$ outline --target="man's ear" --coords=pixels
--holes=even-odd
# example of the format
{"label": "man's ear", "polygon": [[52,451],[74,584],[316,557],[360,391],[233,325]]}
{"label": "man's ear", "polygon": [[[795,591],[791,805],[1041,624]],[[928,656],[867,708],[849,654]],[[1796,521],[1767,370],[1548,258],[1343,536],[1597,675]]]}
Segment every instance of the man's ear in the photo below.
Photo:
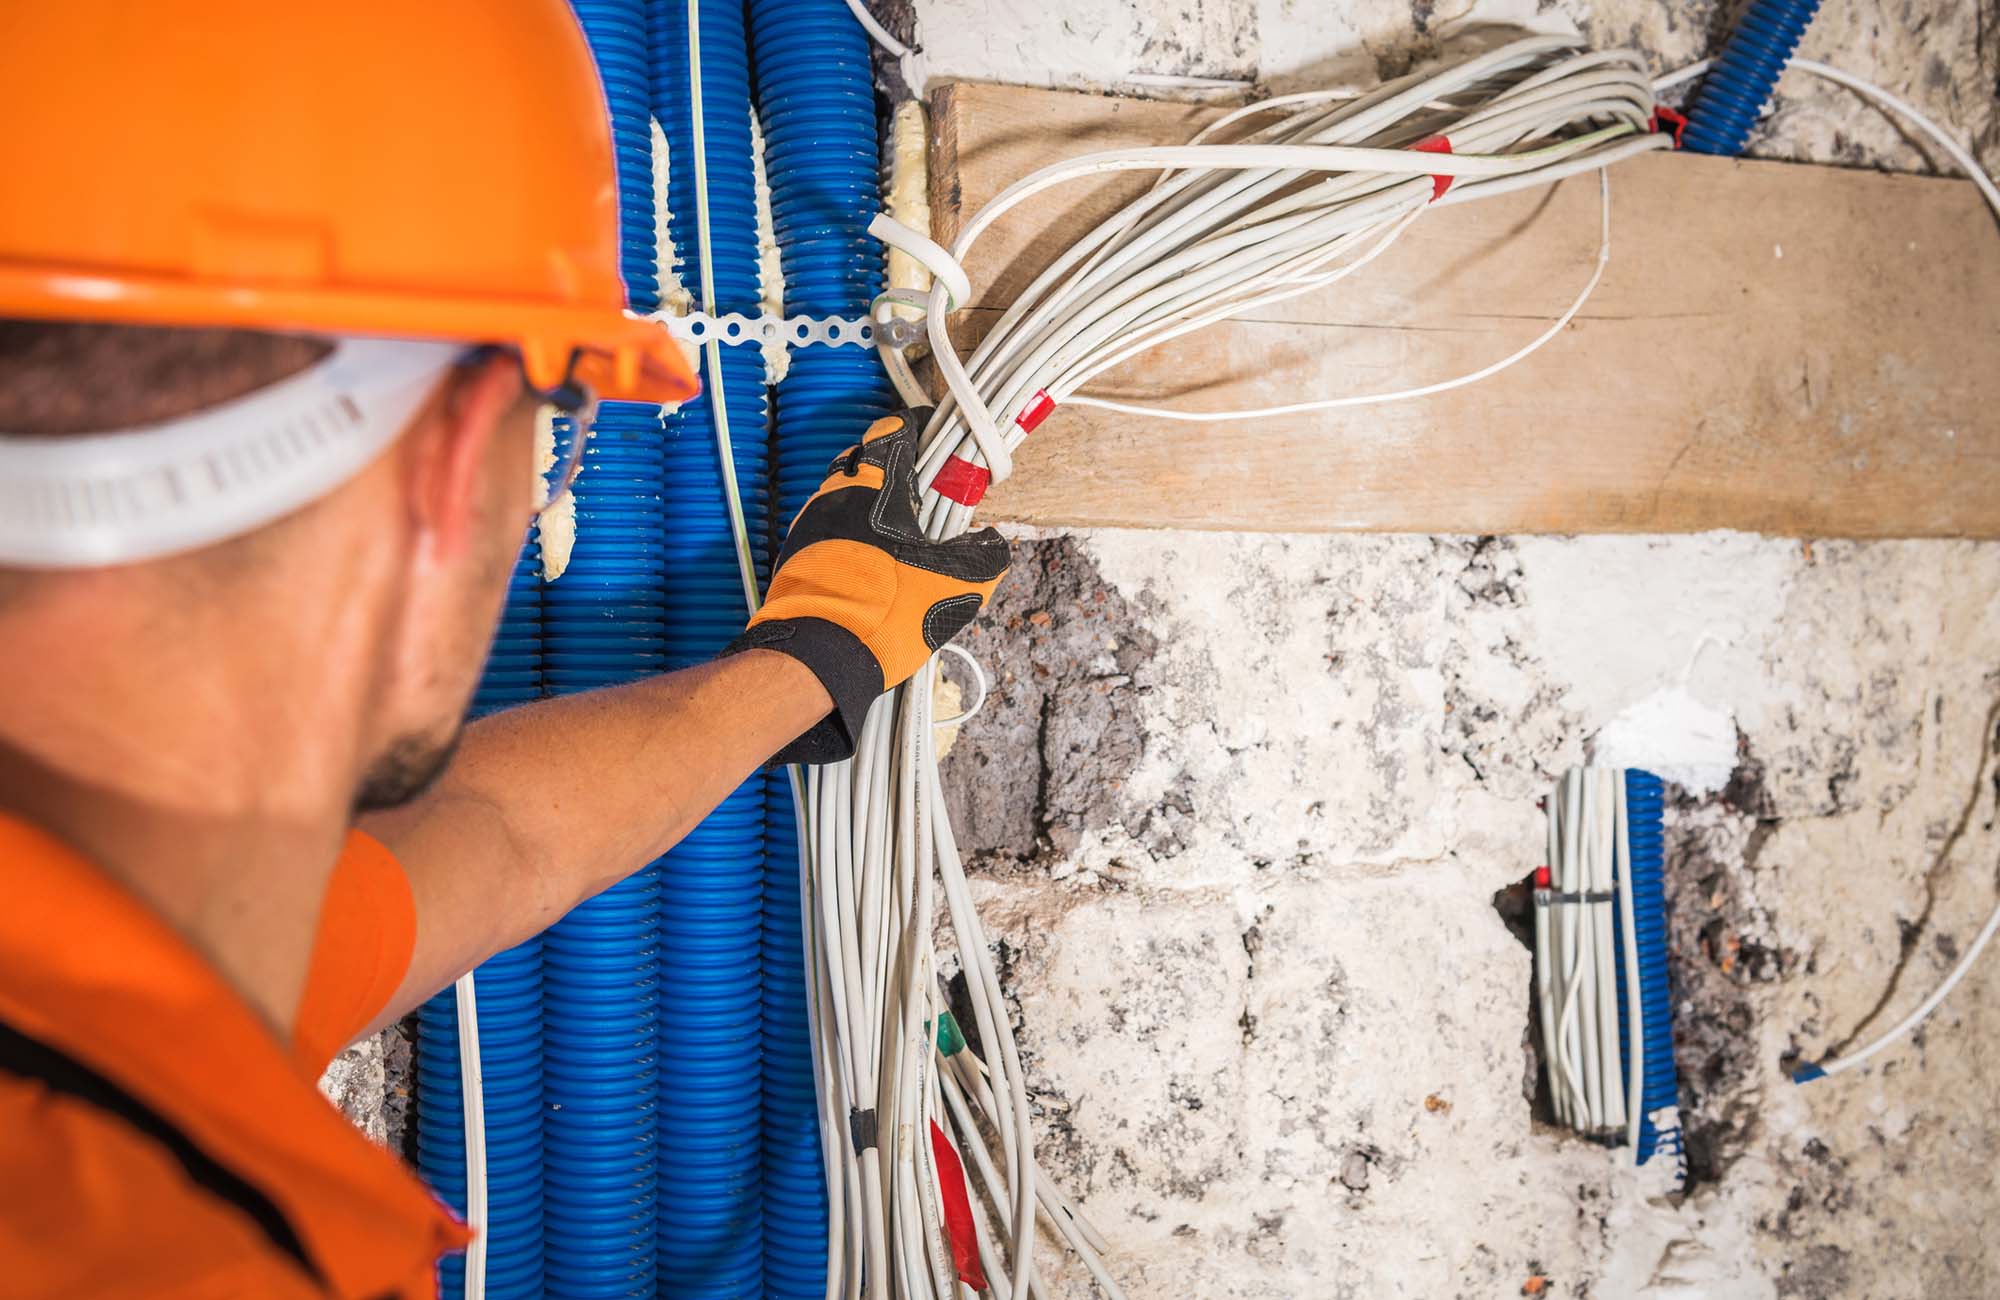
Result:
{"label": "man's ear", "polygon": [[452,559],[464,553],[480,524],[480,473],[505,418],[522,394],[522,381],[516,361],[498,352],[454,369],[410,436],[407,471],[412,525],[428,539],[435,558]]}

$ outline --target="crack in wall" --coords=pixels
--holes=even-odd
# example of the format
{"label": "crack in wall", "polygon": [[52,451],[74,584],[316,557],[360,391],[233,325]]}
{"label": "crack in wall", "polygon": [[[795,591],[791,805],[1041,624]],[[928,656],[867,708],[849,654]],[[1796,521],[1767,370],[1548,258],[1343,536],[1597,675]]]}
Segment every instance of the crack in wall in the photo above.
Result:
{"label": "crack in wall", "polygon": [[1988,710],[1980,735],[1980,759],[1966,802],[1922,878],[1923,904],[1914,920],[1900,921],[1899,954],[1881,995],[1855,1026],[1823,1054],[1836,1059],[1852,1048],[1884,1013],[1900,989],[1904,975],[1919,949],[1919,940],[1929,926],[1936,907],[1939,883],[1957,846],[1973,822],[1973,816],[1988,786],[1988,772],[2000,741],[2000,698]]}

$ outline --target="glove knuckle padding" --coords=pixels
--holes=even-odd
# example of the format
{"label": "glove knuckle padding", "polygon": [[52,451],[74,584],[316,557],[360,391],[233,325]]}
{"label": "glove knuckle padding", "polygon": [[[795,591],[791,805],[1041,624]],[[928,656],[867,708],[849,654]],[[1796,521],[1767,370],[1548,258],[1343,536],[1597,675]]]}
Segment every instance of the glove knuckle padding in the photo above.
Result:
{"label": "glove knuckle padding", "polygon": [[1008,552],[1002,540],[998,545],[961,546],[957,543],[933,543],[923,546],[899,545],[893,549],[898,562],[908,567],[966,583],[981,584],[993,581],[1004,575],[1008,567]]}
{"label": "glove knuckle padding", "polygon": [[891,437],[908,429],[911,425],[905,413],[899,412],[877,419],[865,430],[861,441],[863,446]]}
{"label": "glove knuckle padding", "polygon": [[983,604],[983,597],[976,593],[966,593],[934,603],[925,614],[923,621],[923,636],[926,647],[934,652],[948,642],[968,625]]}
{"label": "glove knuckle padding", "polygon": [[876,532],[886,537],[922,545],[936,545],[926,538],[920,528],[914,470],[914,450],[905,442],[892,446],[883,467],[884,483],[875,496],[869,522]]}

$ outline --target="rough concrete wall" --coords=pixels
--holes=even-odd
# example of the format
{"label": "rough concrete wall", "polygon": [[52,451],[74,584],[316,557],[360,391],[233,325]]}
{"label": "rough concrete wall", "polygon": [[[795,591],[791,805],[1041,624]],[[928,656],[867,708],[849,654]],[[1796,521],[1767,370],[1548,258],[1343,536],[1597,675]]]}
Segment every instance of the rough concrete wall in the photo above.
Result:
{"label": "rough concrete wall", "polygon": [[354,1045],[334,1060],[320,1082],[321,1091],[373,1140],[408,1156],[414,1156],[409,1112],[414,1078],[413,1058],[414,1022],[392,1026]]}
{"label": "rough concrete wall", "polygon": [[[1990,969],[1974,977],[1917,1042],[1870,1072],[1795,1089],[1783,1067],[1846,1038],[1900,977],[1895,1014],[1933,986],[1992,906],[1999,852],[1990,754],[2000,682],[2000,547],[1944,543],[1807,545],[1732,535],[1663,539],[1302,538],[1097,531],[1025,542],[1016,574],[968,647],[1000,670],[999,696],[946,760],[965,843],[991,846],[977,863],[982,909],[1012,980],[1049,1166],[1115,1240],[1130,1294],[1229,1297],[1504,1295],[1541,1274],[1572,1296],[1969,1296],[2000,1292],[2000,1246],[1984,1240],[2000,1133],[1987,1071],[2000,1028]],[[1540,794],[1606,730],[1662,692],[1686,692],[1727,719],[1732,745],[1707,794],[1683,796],[1669,816],[1679,1019],[1694,1181],[1684,1198],[1537,1118],[1530,1103],[1529,956],[1495,905],[1541,856]]]}

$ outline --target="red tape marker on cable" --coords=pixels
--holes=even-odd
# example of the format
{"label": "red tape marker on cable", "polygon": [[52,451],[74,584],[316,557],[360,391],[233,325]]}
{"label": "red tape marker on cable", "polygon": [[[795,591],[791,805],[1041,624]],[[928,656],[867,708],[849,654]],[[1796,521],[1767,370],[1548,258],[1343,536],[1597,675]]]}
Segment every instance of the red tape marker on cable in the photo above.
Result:
{"label": "red tape marker on cable", "polygon": [[992,478],[989,469],[957,456],[948,458],[933,480],[932,490],[941,496],[968,507],[975,505],[981,500]]}
{"label": "red tape marker on cable", "polygon": [[1677,150],[1683,148],[1683,138],[1689,123],[1686,116],[1673,108],[1657,103],[1651,117],[1650,128],[1652,133],[1659,132],[1663,123],[1670,127],[1674,146]]}
{"label": "red tape marker on cable", "polygon": [[942,1195],[945,1226],[958,1279],[978,1291],[985,1291],[988,1285],[979,1261],[973,1215],[962,1164],[955,1150],[934,1119],[930,1124],[930,1134]]}
{"label": "red tape marker on cable", "polygon": [[[976,505],[983,497],[991,481],[990,470],[958,456],[951,456],[942,466],[932,482],[932,490],[941,496],[968,507]],[[1056,403],[1045,390],[1038,390],[1014,419],[1024,433],[1032,432],[1055,409]]]}
{"label": "red tape marker on cable", "polygon": [[1042,423],[1055,408],[1056,403],[1045,390],[1038,390],[1014,420],[1024,432],[1031,432]]}
{"label": "red tape marker on cable", "polygon": [[[1414,151],[1450,154],[1453,150],[1448,138],[1441,134],[1428,137],[1409,147]],[[1433,185],[1433,203],[1444,195],[1451,185],[1454,178],[1450,174],[1434,174],[1432,175]]]}

